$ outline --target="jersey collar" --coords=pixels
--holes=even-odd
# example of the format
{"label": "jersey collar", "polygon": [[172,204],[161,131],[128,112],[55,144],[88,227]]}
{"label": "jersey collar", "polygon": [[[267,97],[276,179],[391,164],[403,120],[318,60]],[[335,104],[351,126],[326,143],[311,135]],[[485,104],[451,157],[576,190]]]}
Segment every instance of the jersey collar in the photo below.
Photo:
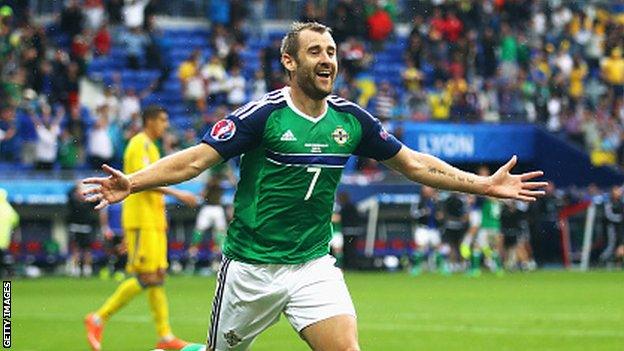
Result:
{"label": "jersey collar", "polygon": [[297,108],[292,100],[290,93],[290,88],[291,87],[287,86],[283,88],[284,90],[284,94],[286,98],[287,105],[298,115],[308,120],[313,123],[316,123],[320,121],[327,114],[328,110],[328,105],[326,101],[325,100],[324,112],[320,115],[316,117],[311,116],[303,112]]}

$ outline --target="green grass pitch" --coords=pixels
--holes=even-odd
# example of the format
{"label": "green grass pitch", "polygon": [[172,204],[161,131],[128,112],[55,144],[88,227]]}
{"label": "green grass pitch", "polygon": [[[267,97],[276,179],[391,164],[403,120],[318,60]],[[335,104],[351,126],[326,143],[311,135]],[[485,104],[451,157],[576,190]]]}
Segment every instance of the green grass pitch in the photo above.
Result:
{"label": "green grass pitch", "polygon": [[[601,272],[585,273],[545,271],[531,274],[509,274],[499,278],[487,274],[478,279],[459,276],[446,277],[434,275],[412,277],[402,273],[347,273],[346,278],[358,312],[359,335],[362,350],[566,350],[624,350],[624,272]],[[99,306],[116,287],[116,282],[93,279],[45,278],[36,280],[15,280],[13,284],[12,335],[13,349],[23,351],[40,350],[87,351],[82,320],[84,315]],[[205,339],[215,281],[214,277],[171,277],[166,284],[174,333],[185,339],[200,342]],[[155,342],[155,331],[145,296],[139,296],[112,319],[105,330],[103,348],[110,351],[151,350]],[[305,343],[297,336],[282,316],[279,323],[262,334],[253,347],[253,351],[307,350]]]}

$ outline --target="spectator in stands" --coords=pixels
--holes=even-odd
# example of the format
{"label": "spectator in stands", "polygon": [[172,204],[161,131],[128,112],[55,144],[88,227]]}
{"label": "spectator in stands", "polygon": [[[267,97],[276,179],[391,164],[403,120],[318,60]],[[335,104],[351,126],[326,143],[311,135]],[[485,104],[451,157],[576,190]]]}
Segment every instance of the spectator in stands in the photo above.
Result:
{"label": "spectator in stands", "polygon": [[205,84],[200,71],[196,70],[194,76],[190,77],[185,81],[184,88],[184,92],[183,96],[186,103],[190,110],[190,111],[195,112],[204,113],[206,109],[206,93]]}
{"label": "spectator in stands", "polygon": [[581,57],[577,55],[574,58],[573,62],[573,66],[570,72],[569,79],[568,94],[570,98],[570,109],[576,110],[577,106],[580,106],[584,93],[584,80],[588,73],[587,65],[583,61]]}
{"label": "spectator in stands", "polygon": [[458,40],[463,31],[464,27],[463,23],[457,16],[454,10],[451,7],[447,12],[447,14],[443,24],[443,31],[445,39],[452,44],[455,44]]}
{"label": "spectator in stands", "polygon": [[86,73],[86,63],[87,59],[91,56],[91,43],[89,38],[90,34],[86,32],[73,36],[75,37],[72,39],[70,55],[71,60],[77,64],[79,69],[79,75],[81,76]]}
{"label": "spectator in stands", "polygon": [[220,59],[225,59],[229,53],[233,39],[226,29],[223,25],[215,24],[212,29],[210,41],[211,48],[214,54],[216,54]]}
{"label": "spectator in stands", "polygon": [[141,68],[140,58],[144,57],[145,48],[149,43],[149,39],[142,30],[141,27],[133,27],[128,31],[123,34],[121,39],[125,47],[126,54],[127,60],[127,66],[131,69],[137,70]]}
{"label": "spectator in stands", "polygon": [[[274,67],[281,67],[280,58],[281,56],[280,51],[280,47],[281,43],[279,39],[274,39],[269,46],[262,49],[260,53],[261,61],[261,66],[264,71],[264,75],[266,82],[267,87],[269,91],[273,90],[277,83],[275,78],[274,71]],[[277,71],[279,74],[280,69],[278,68]]]}
{"label": "spectator in stands", "polygon": [[140,110],[140,98],[136,92],[134,88],[129,88],[121,98],[119,118],[121,123],[125,124],[129,123],[134,116],[139,114]]}
{"label": "spectator in stands", "polygon": [[245,103],[246,99],[246,81],[241,72],[240,67],[234,66],[230,71],[226,79],[225,84],[227,91],[227,102],[232,111],[233,110],[241,106]]}
{"label": "spectator in stands", "polygon": [[394,23],[389,13],[383,8],[375,3],[366,20],[368,27],[368,37],[372,42],[374,50],[378,51],[382,49],[383,43],[392,33],[394,29]]}
{"label": "spectator in stands", "polygon": [[602,68],[601,75],[604,81],[608,84],[610,89],[609,93],[611,97],[612,104],[616,107],[616,103],[624,98],[624,59],[622,56],[622,49],[618,47],[612,49],[610,57],[604,59],[601,65]]}
{"label": "spectator in stands", "polygon": [[145,9],[148,4],[150,0],[127,0],[123,6],[122,11],[123,18],[125,26],[129,29],[142,28],[144,24],[144,20],[145,18],[144,13]]}
{"label": "spectator in stands", "polygon": [[120,109],[120,103],[119,99],[115,94],[113,88],[109,86],[105,86],[103,91],[103,95],[99,97],[96,101],[96,105],[97,107],[105,105],[107,109],[108,115],[108,121],[112,122],[116,121],[119,117]]}
{"label": "spectator in stands", "polygon": [[304,4],[302,13],[300,17],[299,21],[304,22],[323,22],[324,16],[324,9],[316,7],[316,2],[311,0],[307,0]]}
{"label": "spectator in stands", "polygon": [[452,102],[452,98],[448,91],[444,88],[444,84],[442,80],[437,80],[435,84],[435,88],[430,92],[429,97],[429,102],[431,113],[431,118],[434,120],[448,120],[450,116],[450,110]]}
{"label": "spectator in stands", "polygon": [[254,101],[258,100],[267,93],[267,88],[263,70],[259,70],[261,69],[255,71],[253,80],[251,86],[251,93],[250,100]]}
{"label": "spectator in stands", "polygon": [[225,67],[226,71],[230,71],[234,66],[241,68],[243,67],[244,63],[241,58],[241,54],[244,48],[242,44],[237,42],[233,42],[230,49],[224,60]]}
{"label": "spectator in stands", "polygon": [[94,31],[101,27],[105,20],[105,11],[104,6],[102,0],[85,0],[83,7],[83,11],[85,19],[85,27],[90,30]]}
{"label": "spectator in stands", "polygon": [[[85,144],[87,132],[87,126],[86,122],[81,113],[80,106],[72,106],[69,110],[69,118],[67,118],[67,123],[64,127],[69,130],[73,138],[74,138],[78,141],[81,148]],[[55,113],[59,116],[63,116],[65,113],[65,108],[58,106]]]}
{"label": "spectator in stands", "polygon": [[618,148],[616,152],[617,161],[619,166],[624,169],[624,130],[623,130],[621,131],[620,132],[620,140]]}
{"label": "spectator in stands", "polygon": [[155,69],[159,71],[159,76],[154,85],[154,91],[160,91],[165,83],[168,79],[172,70],[169,57],[170,45],[168,41],[164,39],[163,33],[156,27],[154,17],[150,17],[145,20],[150,22],[147,27],[147,31],[149,38],[149,42],[145,50],[146,62],[146,69]]}
{"label": "spectator in stands", "polygon": [[199,71],[201,56],[201,52],[198,50],[194,50],[187,59],[183,61],[178,69],[178,78],[182,87],[182,93],[184,93],[188,80],[196,76],[198,69]]}
{"label": "spectator in stands", "polygon": [[29,111],[28,112],[37,134],[36,155],[36,161],[35,168],[41,170],[50,170],[52,169],[57,158],[58,140],[61,132],[61,128],[60,124],[64,114],[58,113],[54,118],[52,115],[52,111],[49,105],[45,104],[41,106],[41,117],[36,116],[34,109]]}
{"label": "spectator in stands", "polygon": [[16,137],[17,133],[17,127],[15,119],[15,108],[11,106],[0,107],[0,161],[9,161],[13,162],[18,160],[18,141]]}
{"label": "spectator in stands", "polygon": [[479,62],[481,62],[480,67],[480,72],[483,76],[484,79],[488,79],[494,76],[496,72],[498,66],[497,57],[497,53],[498,41],[495,34],[494,30],[490,27],[486,27],[484,31],[483,37],[481,41],[481,52]]}
{"label": "spectator in stands", "polygon": [[56,49],[54,53],[54,58],[51,64],[52,68],[51,77],[51,94],[49,97],[49,103],[54,104],[59,103],[66,104],[67,100],[67,77],[69,61],[69,56],[64,50]]}
{"label": "spectator in stands", "polygon": [[372,60],[372,56],[367,52],[364,43],[354,37],[350,37],[344,42],[339,45],[340,57],[344,75],[348,77],[355,77],[369,66]]}
{"label": "spectator in stands", "polygon": [[157,6],[158,0],[149,0],[147,5],[145,7],[143,13],[144,14],[143,29],[147,32],[151,31],[153,28],[157,11]]}
{"label": "spectator in stands", "polygon": [[81,160],[81,155],[82,151],[81,147],[80,140],[71,134],[70,130],[66,129],[62,129],[59,145],[58,158],[58,162],[62,170],[72,170],[77,167]]}
{"label": "spectator in stands", "polygon": [[410,57],[405,59],[406,64],[406,68],[402,73],[403,82],[405,90],[410,94],[416,94],[422,89],[421,84],[424,77],[422,72],[415,66],[414,62]]}
{"label": "spectator in stands", "polygon": [[68,66],[67,75],[65,85],[65,93],[67,97],[66,105],[70,107],[80,106],[79,97],[79,89],[80,79],[81,73],[79,65],[75,62],[70,62]]}
{"label": "spectator in stands", "polygon": [[209,104],[220,104],[225,102],[225,82],[227,75],[227,73],[220,59],[217,55],[212,55],[207,63],[202,66],[201,73],[203,79],[206,87],[208,100]]}
{"label": "spectator in stands", "polygon": [[405,49],[404,59],[406,63],[412,63],[415,68],[420,69],[422,66],[422,61],[424,54],[425,47],[422,39],[418,33],[414,33],[409,36],[406,51]]}
{"label": "spectator in stands", "polygon": [[106,22],[102,22],[104,23],[98,28],[93,40],[94,53],[99,56],[104,56],[109,54],[111,47],[111,36]]}
{"label": "spectator in stands", "polygon": [[511,80],[515,79],[517,72],[518,64],[517,66],[518,58],[518,44],[517,39],[508,23],[503,23],[501,27],[500,58],[501,62],[501,74],[503,78]]}
{"label": "spectator in stands", "polygon": [[374,105],[374,110],[377,116],[382,122],[387,121],[393,119],[395,110],[397,103],[396,97],[392,87],[389,82],[385,81],[380,84],[378,92],[373,101]]}
{"label": "spectator in stands", "polygon": [[336,4],[328,19],[332,28],[332,33],[336,43],[340,44],[349,37],[363,38],[365,31],[363,17],[363,10],[362,5],[359,1],[343,0],[339,0]]}
{"label": "spectator in stands", "polygon": [[84,25],[85,19],[82,10],[78,1],[76,0],[69,0],[66,7],[62,11],[60,19],[60,24],[61,30],[68,34],[70,38],[83,32]]}
{"label": "spectator in stands", "polygon": [[252,40],[262,40],[266,39],[266,32],[264,28],[264,24],[266,16],[266,0],[252,0],[250,3],[250,17],[249,30]]}
{"label": "spectator in stands", "polygon": [[111,164],[114,153],[113,143],[109,133],[108,106],[106,105],[100,105],[96,111],[96,120],[93,126],[91,127],[87,143],[88,160],[92,169],[100,169],[103,164]]}
{"label": "spectator in stands", "polygon": [[429,26],[430,31],[428,34],[430,38],[440,38],[444,37],[445,29],[445,20],[443,10],[441,6],[437,6],[433,8],[433,13],[429,21]]}

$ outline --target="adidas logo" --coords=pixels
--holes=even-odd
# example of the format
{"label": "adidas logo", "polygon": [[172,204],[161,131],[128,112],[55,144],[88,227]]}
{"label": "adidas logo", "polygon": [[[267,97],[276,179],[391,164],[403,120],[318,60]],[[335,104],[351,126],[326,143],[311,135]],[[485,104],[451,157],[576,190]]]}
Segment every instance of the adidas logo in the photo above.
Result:
{"label": "adidas logo", "polygon": [[283,141],[297,141],[297,139],[294,135],[291,130],[287,130],[281,137],[280,140]]}

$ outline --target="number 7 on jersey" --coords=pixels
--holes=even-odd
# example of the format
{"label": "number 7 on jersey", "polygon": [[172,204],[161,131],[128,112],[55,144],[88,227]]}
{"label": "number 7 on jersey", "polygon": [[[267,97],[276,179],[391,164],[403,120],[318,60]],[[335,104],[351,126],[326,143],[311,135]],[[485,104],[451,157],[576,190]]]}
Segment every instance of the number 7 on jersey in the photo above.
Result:
{"label": "number 7 on jersey", "polygon": [[305,201],[309,200],[313,192],[315,186],[319,177],[321,170],[321,168],[317,167],[308,167],[306,172],[313,173],[314,173],[310,185],[306,194],[304,198]]}

